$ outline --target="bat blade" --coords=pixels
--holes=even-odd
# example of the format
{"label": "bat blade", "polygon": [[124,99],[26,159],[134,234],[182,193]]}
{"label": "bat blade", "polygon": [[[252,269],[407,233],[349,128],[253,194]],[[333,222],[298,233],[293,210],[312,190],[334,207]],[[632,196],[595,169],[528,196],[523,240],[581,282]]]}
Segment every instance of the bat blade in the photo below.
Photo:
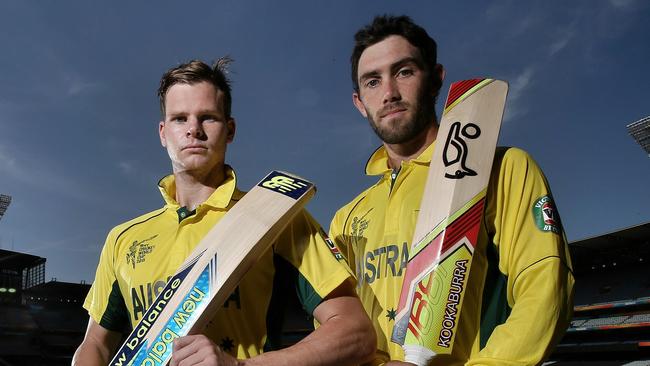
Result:
{"label": "bat blade", "polygon": [[160,293],[108,365],[115,366],[138,365],[166,365],[170,358],[173,339],[200,331],[234,290],[241,279],[278,236],[300,210],[315,193],[315,186],[306,180],[283,172],[273,171],[243,197],[203,238]]}
{"label": "bat blade", "polygon": [[437,137],[415,229],[399,302],[398,311],[392,335],[392,341],[402,345],[405,351],[406,361],[424,366],[435,354],[449,354],[452,350],[474,250],[478,238],[485,201],[485,196],[505,104],[508,86],[506,82],[492,79],[473,79],[453,83],[450,89]]}

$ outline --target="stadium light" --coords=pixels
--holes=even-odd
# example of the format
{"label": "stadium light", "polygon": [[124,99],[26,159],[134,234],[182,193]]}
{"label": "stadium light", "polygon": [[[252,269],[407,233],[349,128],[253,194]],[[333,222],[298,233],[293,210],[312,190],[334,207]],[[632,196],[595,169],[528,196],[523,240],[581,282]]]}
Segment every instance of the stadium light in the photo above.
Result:
{"label": "stadium light", "polygon": [[650,116],[646,117],[641,119],[626,126],[630,134],[636,141],[645,151],[650,158]]}
{"label": "stadium light", "polygon": [[0,220],[8,208],[8,207],[11,202],[11,196],[0,194]]}

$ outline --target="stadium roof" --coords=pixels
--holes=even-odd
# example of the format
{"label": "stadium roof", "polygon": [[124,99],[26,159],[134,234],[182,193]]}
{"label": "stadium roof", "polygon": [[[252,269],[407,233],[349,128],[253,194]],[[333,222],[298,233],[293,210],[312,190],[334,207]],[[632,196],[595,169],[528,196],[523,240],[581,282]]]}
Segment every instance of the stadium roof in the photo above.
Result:
{"label": "stadium roof", "polygon": [[650,259],[650,222],[593,237],[571,242],[569,246],[573,260],[574,270],[579,271],[589,269],[596,264],[618,262],[618,265],[647,263]]}
{"label": "stadium roof", "polygon": [[30,289],[25,290],[25,293],[32,296],[55,297],[75,297],[83,300],[90,289],[90,284],[83,284],[54,281],[50,281],[30,288]]}
{"label": "stadium roof", "polygon": [[0,269],[8,269],[18,271],[46,262],[46,258],[36,256],[17,252],[0,249]]}
{"label": "stadium roof", "polygon": [[650,241],[650,222],[622,229],[609,233],[603,234],[589,238],[571,242],[570,245],[593,248],[604,248],[616,245],[621,242],[646,242]]}

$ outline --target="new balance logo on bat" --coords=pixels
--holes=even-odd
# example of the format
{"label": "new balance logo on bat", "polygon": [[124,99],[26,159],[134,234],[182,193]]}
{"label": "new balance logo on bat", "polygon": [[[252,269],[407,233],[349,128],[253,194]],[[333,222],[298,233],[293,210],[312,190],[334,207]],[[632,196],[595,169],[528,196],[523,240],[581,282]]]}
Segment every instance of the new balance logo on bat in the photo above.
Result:
{"label": "new balance logo on bat", "polygon": [[282,192],[288,192],[293,190],[302,188],[308,185],[285,176],[274,176],[271,180],[263,182],[263,186],[268,188],[280,190],[278,191]]}
{"label": "new balance logo on bat", "polygon": [[309,189],[312,185],[307,182],[291,176],[281,174],[281,173],[274,171],[265,178],[259,185],[260,186],[283,194],[296,199]]}

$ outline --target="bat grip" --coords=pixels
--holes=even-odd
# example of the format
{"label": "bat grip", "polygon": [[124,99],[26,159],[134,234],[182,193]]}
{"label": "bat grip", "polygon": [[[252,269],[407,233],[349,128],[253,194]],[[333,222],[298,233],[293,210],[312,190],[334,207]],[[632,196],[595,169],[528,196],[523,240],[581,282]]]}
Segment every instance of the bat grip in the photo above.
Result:
{"label": "bat grip", "polygon": [[405,353],[405,357],[404,361],[414,364],[418,366],[426,366],[436,354],[436,353],[429,349],[425,347],[418,345],[403,345],[402,347]]}

